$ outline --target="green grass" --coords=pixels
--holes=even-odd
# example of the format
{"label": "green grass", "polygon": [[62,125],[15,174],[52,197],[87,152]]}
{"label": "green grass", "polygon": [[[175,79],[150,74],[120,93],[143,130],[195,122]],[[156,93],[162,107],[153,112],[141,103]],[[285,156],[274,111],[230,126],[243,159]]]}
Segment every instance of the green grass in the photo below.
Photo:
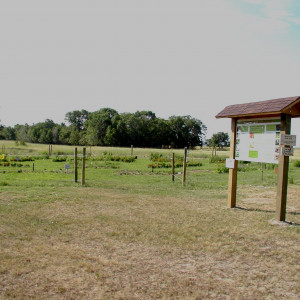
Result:
{"label": "green grass", "polygon": [[[263,169],[263,182],[260,164],[240,164],[241,170],[238,174],[238,194],[237,205],[241,208],[231,209],[226,208],[228,174],[215,172],[223,163],[210,163],[210,149],[190,151],[190,159],[202,162],[202,166],[188,168],[186,185],[182,185],[180,174],[172,184],[170,168],[154,169],[148,168],[151,154],[157,152],[170,158],[172,151],[153,149],[133,149],[138,160],[129,163],[120,161],[101,161],[96,158],[109,152],[113,155],[130,156],[130,149],[123,148],[91,147],[91,159],[87,159],[86,186],[74,182],[74,168],[71,155],[66,162],[53,162],[52,158],[25,162],[22,168],[0,166],[0,298],[7,299],[229,299],[298,299],[300,293],[298,261],[300,225],[300,170],[291,164],[289,174],[293,180],[289,184],[287,208],[287,222],[279,225],[275,222],[276,175],[273,168]],[[13,155],[21,155],[26,152],[38,155],[47,150],[47,145],[36,145],[16,146],[5,141],[6,149],[12,148]],[[74,147],[54,146],[54,150],[65,155],[73,153]],[[72,168],[66,173],[63,166],[68,163]],[[219,156],[226,156],[229,151],[220,151]],[[175,151],[178,156],[183,154],[183,149]],[[80,179],[81,161],[78,169]],[[180,167],[175,172],[182,172]],[[35,170],[31,170],[34,162]]]}

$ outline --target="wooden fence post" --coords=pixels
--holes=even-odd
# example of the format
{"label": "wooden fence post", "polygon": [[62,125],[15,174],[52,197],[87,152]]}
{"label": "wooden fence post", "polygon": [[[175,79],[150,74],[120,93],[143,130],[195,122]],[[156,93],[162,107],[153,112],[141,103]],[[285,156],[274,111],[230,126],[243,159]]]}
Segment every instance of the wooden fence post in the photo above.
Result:
{"label": "wooden fence post", "polygon": [[84,185],[85,183],[85,165],[86,153],[86,149],[87,148],[83,147],[83,151],[82,162],[82,174],[81,181],[81,185]]}
{"label": "wooden fence post", "polygon": [[[236,200],[237,180],[237,170],[238,162],[235,160],[234,167],[232,170],[230,167],[229,172],[228,193],[228,207],[232,208],[236,206]],[[230,151],[230,157],[228,158],[235,159],[235,153],[236,137],[236,127],[237,119],[233,118],[232,117],[231,128]]]}
{"label": "wooden fence post", "polygon": [[78,160],[77,158],[78,156],[77,153],[78,155],[77,151],[77,147],[75,147],[74,152],[74,172],[75,176],[74,180],[76,184],[78,180]]}
{"label": "wooden fence post", "polygon": [[[289,157],[290,156],[284,156],[280,153],[279,157],[278,166],[278,180],[277,189],[276,210],[277,220],[280,221],[285,221],[286,213],[287,192],[288,182]],[[280,131],[281,134],[290,134],[291,128],[291,116],[286,114],[281,114]],[[284,147],[286,146],[282,146],[280,147]]]}
{"label": "wooden fence post", "polygon": [[175,177],[175,156],[173,151],[172,156],[172,180],[174,183]]}
{"label": "wooden fence post", "polygon": [[133,145],[131,145],[131,156],[133,156]]}
{"label": "wooden fence post", "polygon": [[184,154],[183,167],[183,173],[182,180],[182,184],[185,185],[186,177],[186,173],[187,157],[187,149],[185,146],[184,150]]}

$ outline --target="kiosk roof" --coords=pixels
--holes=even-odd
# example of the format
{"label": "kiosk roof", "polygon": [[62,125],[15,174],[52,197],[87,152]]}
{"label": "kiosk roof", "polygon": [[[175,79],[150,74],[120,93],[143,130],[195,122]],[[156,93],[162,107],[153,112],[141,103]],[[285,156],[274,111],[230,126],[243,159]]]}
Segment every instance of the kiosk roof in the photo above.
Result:
{"label": "kiosk roof", "polygon": [[292,118],[293,117],[300,117],[300,96],[294,96],[296,97],[291,97],[275,99],[263,101],[247,103],[243,104],[231,105],[224,108],[220,113],[216,115],[216,118],[230,118],[253,117],[264,117],[280,115],[282,113],[290,114]]}

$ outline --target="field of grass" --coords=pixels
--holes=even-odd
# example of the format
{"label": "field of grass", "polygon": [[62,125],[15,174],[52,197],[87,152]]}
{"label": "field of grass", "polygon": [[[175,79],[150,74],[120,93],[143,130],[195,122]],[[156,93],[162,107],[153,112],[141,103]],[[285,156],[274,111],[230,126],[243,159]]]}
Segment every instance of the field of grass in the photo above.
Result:
{"label": "field of grass", "polygon": [[[277,176],[272,165],[264,165],[262,173],[260,164],[239,164],[237,209],[227,209],[227,195],[228,173],[224,173],[224,160],[229,151],[218,151],[219,160],[211,163],[211,151],[207,149],[190,150],[188,162],[201,163],[197,166],[188,167],[186,185],[182,185],[180,173],[172,183],[170,168],[151,168],[150,156],[154,153],[166,161],[174,150],[134,149],[132,154],[138,158],[133,162],[114,161],[111,157],[131,155],[130,148],[87,147],[86,184],[74,183],[73,146],[53,146],[53,156],[47,158],[48,146],[31,144],[20,146],[13,142],[1,141],[2,149],[9,157],[18,159],[8,166],[0,165],[0,299],[300,299],[299,265],[300,241],[300,168],[290,164],[286,223],[275,222],[275,204]],[[182,149],[174,151],[177,159],[184,154]],[[20,161],[27,156],[35,156],[35,161]],[[300,159],[300,151],[296,150],[295,156],[290,160]],[[57,155],[67,161],[55,161]],[[70,164],[71,170],[65,170],[65,164]],[[182,172],[182,168],[176,168],[176,173]]]}

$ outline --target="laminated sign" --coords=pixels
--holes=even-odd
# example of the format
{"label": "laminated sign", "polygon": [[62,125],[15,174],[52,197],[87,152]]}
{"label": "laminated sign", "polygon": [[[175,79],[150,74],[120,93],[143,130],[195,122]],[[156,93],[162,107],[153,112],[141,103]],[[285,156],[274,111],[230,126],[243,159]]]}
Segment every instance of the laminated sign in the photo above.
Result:
{"label": "laminated sign", "polygon": [[263,121],[250,121],[245,120],[237,122],[236,133],[236,140],[235,159],[238,160],[248,161],[269,163],[273,163],[278,164],[278,161],[280,149],[280,120],[274,119],[275,120]]}

